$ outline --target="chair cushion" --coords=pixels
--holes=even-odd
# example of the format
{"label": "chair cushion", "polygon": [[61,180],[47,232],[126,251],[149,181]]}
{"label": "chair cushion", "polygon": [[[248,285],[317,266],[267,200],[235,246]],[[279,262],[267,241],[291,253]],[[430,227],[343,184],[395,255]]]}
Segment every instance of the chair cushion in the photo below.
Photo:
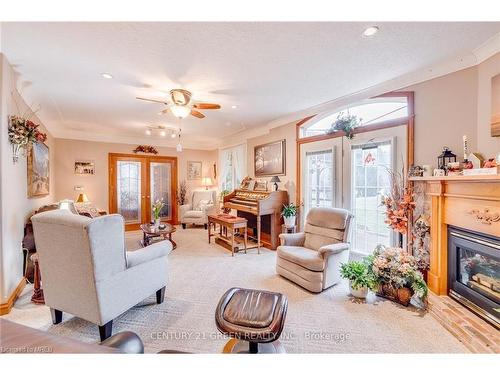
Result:
{"label": "chair cushion", "polygon": [[207,206],[212,203],[210,202],[212,201],[203,199],[198,202],[198,206],[192,208],[197,211],[201,211]]}
{"label": "chair cushion", "polygon": [[307,215],[306,222],[314,226],[333,229],[341,230],[345,230],[347,224],[351,216],[350,212],[344,209],[336,208],[321,207],[317,207],[310,210]]}
{"label": "chair cushion", "polygon": [[279,246],[277,249],[277,256],[284,259],[301,266],[310,270],[319,272],[324,270],[324,260],[322,256],[315,250],[310,249],[305,247],[285,246]]}
{"label": "chair cushion", "polygon": [[190,210],[186,212],[184,216],[186,218],[202,218],[203,216],[203,211],[191,210]]}
{"label": "chair cushion", "polygon": [[192,204],[193,210],[197,210],[198,207],[200,207],[200,203],[202,200],[210,202],[214,203],[213,202],[214,192],[211,190],[203,190],[201,191],[194,191],[192,197]]}
{"label": "chair cushion", "polygon": [[260,343],[272,342],[279,338],[283,328],[287,310],[288,303],[286,297],[280,293],[258,290],[238,288],[230,288],[222,297],[216,309],[215,316],[216,324],[219,331],[228,334],[237,339]]}

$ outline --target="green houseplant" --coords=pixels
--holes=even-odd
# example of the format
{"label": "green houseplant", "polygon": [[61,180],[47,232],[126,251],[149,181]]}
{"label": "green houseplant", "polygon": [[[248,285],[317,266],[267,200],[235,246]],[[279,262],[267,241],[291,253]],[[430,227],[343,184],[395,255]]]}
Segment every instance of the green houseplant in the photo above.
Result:
{"label": "green houseplant", "polygon": [[289,228],[294,226],[295,224],[297,214],[298,210],[298,206],[292,203],[283,206],[283,210],[282,211],[281,216],[283,216],[285,222],[285,226]]}
{"label": "green houseplant", "polygon": [[376,282],[373,274],[370,269],[369,264],[365,261],[350,261],[350,262],[341,264],[340,272],[341,276],[349,281],[349,286],[351,295],[357,298],[366,298],[369,289],[373,289],[376,285]]}
{"label": "green houseplant", "polygon": [[346,113],[340,112],[337,117],[335,121],[331,126],[328,132],[331,133],[341,131],[345,133],[346,138],[350,139],[354,139],[354,129],[361,124],[361,120],[355,115],[351,115],[348,111],[346,115]]}

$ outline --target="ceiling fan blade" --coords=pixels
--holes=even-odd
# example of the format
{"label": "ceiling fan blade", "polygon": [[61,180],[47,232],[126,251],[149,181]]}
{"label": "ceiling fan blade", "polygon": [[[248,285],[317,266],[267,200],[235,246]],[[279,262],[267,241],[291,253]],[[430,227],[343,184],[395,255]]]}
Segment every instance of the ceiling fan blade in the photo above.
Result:
{"label": "ceiling fan blade", "polygon": [[193,109],[191,111],[191,115],[193,115],[194,117],[201,118],[199,119],[205,118],[205,115],[200,112]]}
{"label": "ceiling fan blade", "polygon": [[168,105],[169,103],[165,101],[158,100],[145,98],[140,97],[136,97],[136,99],[137,99],[145,101],[154,102],[163,104]]}
{"label": "ceiling fan blade", "polygon": [[199,103],[194,104],[194,107],[198,109],[219,109],[222,107],[218,104],[208,103],[199,102]]}

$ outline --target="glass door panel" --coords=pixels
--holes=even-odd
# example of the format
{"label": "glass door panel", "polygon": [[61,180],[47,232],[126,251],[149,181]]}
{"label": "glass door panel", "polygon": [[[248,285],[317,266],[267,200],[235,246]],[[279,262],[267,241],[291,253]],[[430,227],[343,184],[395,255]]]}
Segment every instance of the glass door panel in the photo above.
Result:
{"label": "glass door panel", "polygon": [[141,186],[141,176],[142,170],[140,161],[119,161],[117,163],[117,212],[123,216],[126,224],[139,223],[142,221]]}
{"label": "glass door panel", "polygon": [[[172,182],[172,177],[171,164],[163,162],[151,162],[150,163],[150,180],[151,202],[152,206],[156,201],[161,200],[163,201],[164,205],[161,211],[161,218],[166,221],[171,220],[172,218],[172,208],[173,200],[171,188]],[[153,216],[151,212],[151,220],[153,220]]]}

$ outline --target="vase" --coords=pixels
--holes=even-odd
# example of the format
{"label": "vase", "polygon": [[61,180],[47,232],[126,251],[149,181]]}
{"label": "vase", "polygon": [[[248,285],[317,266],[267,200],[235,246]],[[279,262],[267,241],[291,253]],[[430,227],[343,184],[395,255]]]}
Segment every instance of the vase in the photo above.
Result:
{"label": "vase", "polygon": [[17,163],[17,162],[19,158],[19,153],[21,149],[21,146],[18,144],[12,144],[12,155],[13,163]]}
{"label": "vase", "polygon": [[161,222],[162,221],[158,218],[156,219],[155,217],[154,222],[154,229],[157,230],[159,229]]}
{"label": "vase", "polygon": [[349,285],[350,293],[353,297],[357,298],[364,299],[367,297],[368,292],[368,288],[366,287],[361,287],[357,289],[353,288],[352,283],[353,282],[349,281]]}
{"label": "vase", "polygon": [[290,228],[295,226],[295,222],[296,218],[295,216],[291,216],[287,217],[284,217],[284,222],[286,227],[289,228]]}
{"label": "vase", "polygon": [[400,304],[404,306],[408,306],[413,295],[413,291],[407,287],[403,287],[399,288],[387,283],[383,283],[379,285],[379,288],[376,294],[381,297],[389,299]]}

